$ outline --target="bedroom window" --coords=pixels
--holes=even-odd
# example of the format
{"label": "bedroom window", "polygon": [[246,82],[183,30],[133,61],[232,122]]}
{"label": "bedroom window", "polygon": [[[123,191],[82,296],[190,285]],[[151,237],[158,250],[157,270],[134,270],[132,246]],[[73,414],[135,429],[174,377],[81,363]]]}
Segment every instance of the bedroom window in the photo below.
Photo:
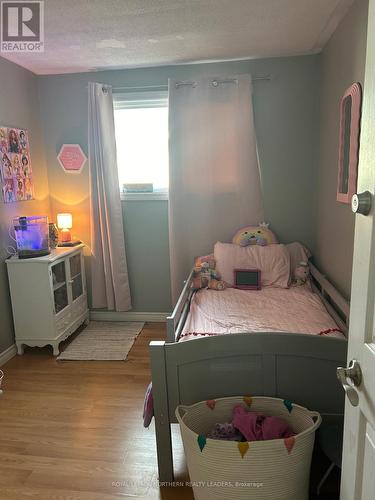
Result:
{"label": "bedroom window", "polygon": [[130,93],[114,95],[114,110],[117,156],[120,190],[122,199],[146,200],[153,199],[167,199],[169,183],[168,140],[168,105],[167,92],[144,92],[140,93]]}

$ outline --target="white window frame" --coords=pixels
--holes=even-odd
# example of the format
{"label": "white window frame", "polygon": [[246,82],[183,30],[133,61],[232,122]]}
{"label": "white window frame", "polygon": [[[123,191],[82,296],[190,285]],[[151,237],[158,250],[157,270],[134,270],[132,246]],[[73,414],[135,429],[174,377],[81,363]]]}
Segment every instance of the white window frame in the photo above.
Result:
{"label": "white window frame", "polygon": [[[148,108],[155,107],[164,107],[168,106],[168,91],[148,91],[136,92],[118,92],[113,94],[113,100],[114,110],[125,109],[130,109],[148,107]],[[157,191],[149,193],[126,193],[120,190],[120,196],[122,201],[168,201],[169,197],[169,190],[161,191]]]}

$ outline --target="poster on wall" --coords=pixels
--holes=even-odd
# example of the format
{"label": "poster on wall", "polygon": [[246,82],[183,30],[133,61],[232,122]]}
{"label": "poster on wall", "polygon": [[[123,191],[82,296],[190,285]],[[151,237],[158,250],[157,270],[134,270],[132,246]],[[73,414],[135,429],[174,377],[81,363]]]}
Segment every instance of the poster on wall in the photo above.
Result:
{"label": "poster on wall", "polygon": [[30,200],[34,199],[34,193],[29,143],[27,130],[8,127],[0,126],[0,175],[2,195],[4,203]]}

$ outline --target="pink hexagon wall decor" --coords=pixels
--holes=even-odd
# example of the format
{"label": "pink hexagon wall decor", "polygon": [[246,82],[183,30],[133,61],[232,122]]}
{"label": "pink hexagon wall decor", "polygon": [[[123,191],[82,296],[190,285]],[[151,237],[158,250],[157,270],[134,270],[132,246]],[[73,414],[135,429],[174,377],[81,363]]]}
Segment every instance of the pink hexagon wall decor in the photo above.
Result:
{"label": "pink hexagon wall decor", "polygon": [[57,157],[58,160],[61,166],[66,173],[80,173],[87,159],[79,144],[63,144]]}

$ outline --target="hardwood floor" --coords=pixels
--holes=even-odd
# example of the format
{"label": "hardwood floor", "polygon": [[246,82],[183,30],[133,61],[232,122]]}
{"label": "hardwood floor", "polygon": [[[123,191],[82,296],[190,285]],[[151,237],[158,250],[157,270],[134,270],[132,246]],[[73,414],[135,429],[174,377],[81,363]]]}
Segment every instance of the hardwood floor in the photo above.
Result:
{"label": "hardwood floor", "polygon": [[[148,345],[151,340],[163,339],[165,335],[165,325],[148,323],[132,348],[127,362],[64,361],[59,363],[52,356],[50,348],[38,349],[26,349],[24,356],[17,356],[1,368],[5,371],[4,392],[0,399],[0,500],[21,500],[25,499],[52,500],[108,500],[120,497],[153,500],[194,499],[192,491],[189,487],[159,487],[157,480],[157,461],[153,422],[150,429],[144,429],[142,422],[143,399],[145,390],[150,380]],[[173,425],[174,457],[176,482],[185,482],[188,478],[178,427]],[[311,483],[311,499],[315,498],[316,485],[329,465],[328,459],[316,448],[314,455]],[[339,475],[336,469],[325,485],[318,500],[338,500]]]}
{"label": "hardwood floor", "polygon": [[[57,361],[52,357],[50,348],[38,349],[27,349],[24,356],[16,356],[2,368],[5,374],[4,391],[0,399],[0,500],[17,500],[35,498],[39,500],[104,500],[125,497],[153,500],[193,499],[192,489],[185,487],[159,488],[157,480],[157,463],[153,423],[149,429],[144,429],[142,423],[143,400],[145,389],[150,380],[148,345],[151,340],[165,338],[165,325],[148,323],[132,348],[127,362]],[[183,481],[188,479],[178,427],[174,432],[176,481]]]}

